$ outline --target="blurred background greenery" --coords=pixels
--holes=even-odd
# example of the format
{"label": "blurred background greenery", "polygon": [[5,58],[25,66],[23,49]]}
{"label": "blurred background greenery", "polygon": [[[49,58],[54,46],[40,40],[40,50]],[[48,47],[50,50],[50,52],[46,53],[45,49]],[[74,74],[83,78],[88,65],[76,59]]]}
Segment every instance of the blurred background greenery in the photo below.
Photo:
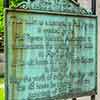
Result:
{"label": "blurred background greenery", "polygon": [[4,79],[2,78],[0,78],[0,100],[5,100],[5,94],[4,83]]}

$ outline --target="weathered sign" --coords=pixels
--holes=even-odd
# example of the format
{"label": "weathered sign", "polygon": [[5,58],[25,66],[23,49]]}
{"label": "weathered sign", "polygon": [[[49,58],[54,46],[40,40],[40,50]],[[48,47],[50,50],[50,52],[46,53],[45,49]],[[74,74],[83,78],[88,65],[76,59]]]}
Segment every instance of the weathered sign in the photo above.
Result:
{"label": "weathered sign", "polygon": [[7,90],[7,96],[8,100],[48,100],[57,98],[61,99],[62,98],[68,98],[72,96],[80,96],[94,94],[96,93],[97,87],[97,51],[97,26],[96,28],[97,22],[97,18],[94,16],[86,16],[70,14],[53,13],[49,12],[44,12],[17,10],[6,10],[6,41],[5,39],[6,47],[6,59],[7,57],[6,65],[6,74],[7,82],[6,86]]}

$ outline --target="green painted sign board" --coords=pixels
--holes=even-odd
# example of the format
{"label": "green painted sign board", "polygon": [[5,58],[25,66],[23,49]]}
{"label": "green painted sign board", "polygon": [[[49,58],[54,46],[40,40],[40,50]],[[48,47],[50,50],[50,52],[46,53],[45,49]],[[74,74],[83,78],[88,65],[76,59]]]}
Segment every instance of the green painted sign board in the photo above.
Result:
{"label": "green painted sign board", "polygon": [[6,68],[7,76],[7,84],[8,100],[47,100],[51,98],[61,98],[70,97],[74,95],[78,96],[79,95],[87,95],[88,93],[93,94],[91,93],[96,93],[97,79],[96,80],[97,74],[97,68],[96,70],[97,62],[97,42],[96,44],[97,38],[97,31],[96,27],[97,23],[97,20],[95,16],[82,16],[66,14],[56,14],[40,12],[35,12],[16,10],[17,11],[11,10],[7,10],[6,13],[7,14],[6,18],[6,42],[7,64]]}
{"label": "green painted sign board", "polygon": [[56,12],[57,13],[51,12],[42,11],[22,10],[18,10],[6,9],[5,20],[6,18],[5,24],[6,22],[5,33],[5,41],[6,47],[5,45],[6,55],[6,96],[7,100],[50,100],[68,98],[96,94],[97,92],[97,18],[96,16],[92,16],[86,15],[62,13]]}

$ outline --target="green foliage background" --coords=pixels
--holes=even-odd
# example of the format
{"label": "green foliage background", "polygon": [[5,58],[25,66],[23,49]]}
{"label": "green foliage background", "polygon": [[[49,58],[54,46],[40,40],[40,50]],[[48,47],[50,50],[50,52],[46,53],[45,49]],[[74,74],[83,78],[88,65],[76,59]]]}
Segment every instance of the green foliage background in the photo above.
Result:
{"label": "green foliage background", "polygon": [[[0,32],[4,32],[4,13],[3,0],[0,0]],[[10,2],[10,8],[15,8],[17,4],[25,0],[9,0]]]}
{"label": "green foliage background", "polygon": [[3,15],[3,7],[0,7],[0,32],[3,32],[4,31],[4,27],[3,18],[4,20]]}
{"label": "green foliage background", "polygon": [[0,0],[0,32],[3,32],[3,0]]}
{"label": "green foliage background", "polygon": [[19,3],[25,0],[10,0],[10,7],[15,8],[17,5]]}
{"label": "green foliage background", "polygon": [[4,79],[0,78],[0,100],[5,100],[5,89],[1,86],[4,86]]}

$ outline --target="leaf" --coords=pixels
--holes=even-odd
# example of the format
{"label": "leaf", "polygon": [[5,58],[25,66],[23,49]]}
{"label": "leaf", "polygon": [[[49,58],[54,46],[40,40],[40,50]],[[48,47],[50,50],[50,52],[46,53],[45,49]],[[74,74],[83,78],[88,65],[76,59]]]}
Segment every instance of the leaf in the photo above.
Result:
{"label": "leaf", "polygon": [[0,7],[3,7],[3,0],[0,0]]}

